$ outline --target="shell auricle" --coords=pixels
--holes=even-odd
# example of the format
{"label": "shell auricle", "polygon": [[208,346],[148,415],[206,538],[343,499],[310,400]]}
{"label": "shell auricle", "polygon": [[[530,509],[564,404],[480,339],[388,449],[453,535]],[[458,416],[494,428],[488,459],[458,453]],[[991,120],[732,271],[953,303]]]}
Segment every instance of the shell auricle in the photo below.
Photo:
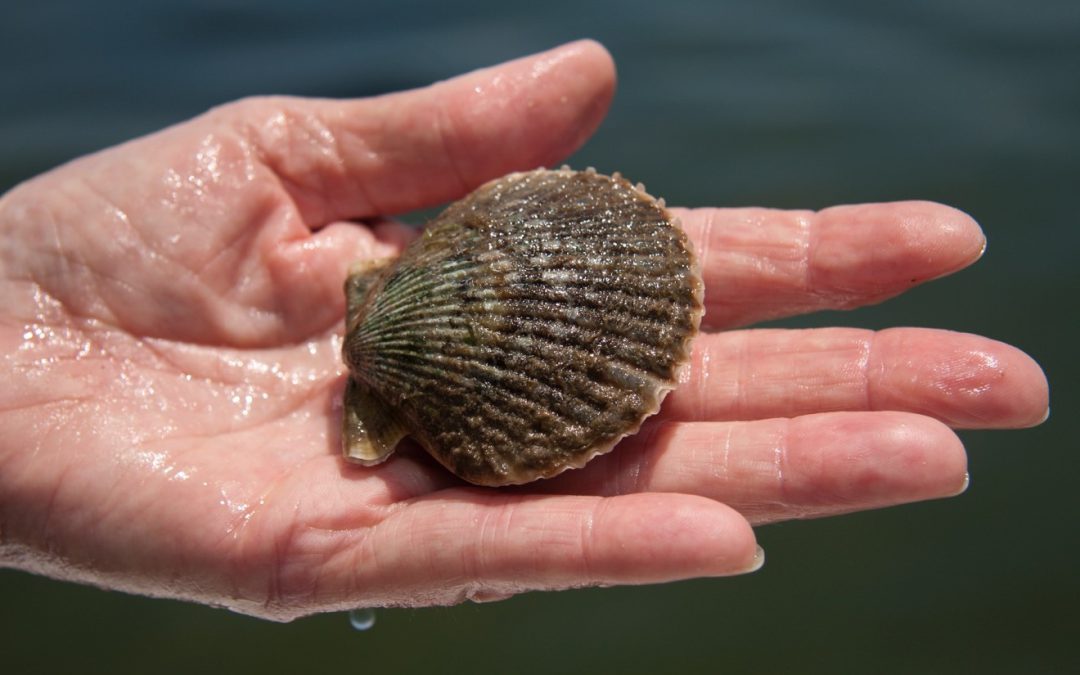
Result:
{"label": "shell auricle", "polygon": [[485,184],[441,213],[395,261],[354,264],[346,283],[347,311],[343,356],[349,372],[344,398],[343,449],[346,458],[368,466],[384,461],[403,437],[411,436],[452,473],[476,485],[520,484],[580,467],[639,429],[644,419],[657,411],[688,357],[702,314],[703,283],[685,233],[660,201],[621,177],[564,168],[510,174]]}

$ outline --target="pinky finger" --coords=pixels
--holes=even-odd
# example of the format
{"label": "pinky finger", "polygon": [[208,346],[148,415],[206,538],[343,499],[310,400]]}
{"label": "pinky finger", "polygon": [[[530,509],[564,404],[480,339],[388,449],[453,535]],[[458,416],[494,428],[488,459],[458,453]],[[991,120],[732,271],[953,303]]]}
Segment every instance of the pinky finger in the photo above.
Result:
{"label": "pinky finger", "polygon": [[646,584],[698,577],[731,575],[756,570],[764,561],[749,523],[733,509],[706,498],[688,495],[649,493],[611,497],[491,494],[469,490],[448,490],[418,500],[386,519],[348,555],[340,556],[341,573],[352,582],[350,605],[452,604],[466,600],[496,600],[524,591],[625,584]]}

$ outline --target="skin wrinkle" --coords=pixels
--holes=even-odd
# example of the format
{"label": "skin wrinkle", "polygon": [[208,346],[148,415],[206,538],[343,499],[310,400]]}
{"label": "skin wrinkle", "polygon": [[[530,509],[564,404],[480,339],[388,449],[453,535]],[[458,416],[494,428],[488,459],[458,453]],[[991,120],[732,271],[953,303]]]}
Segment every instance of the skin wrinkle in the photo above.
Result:
{"label": "skin wrinkle", "polygon": [[[301,116],[306,123],[302,128],[306,132],[308,139],[315,141],[319,152],[323,156],[329,158],[332,164],[338,167],[344,167],[345,161],[338,144],[336,136],[321,115],[318,111]],[[319,176],[321,189],[320,193],[327,194],[325,179],[328,177],[324,174]]]}
{"label": "skin wrinkle", "polygon": [[[167,265],[170,272],[179,276],[184,276],[188,277],[187,281],[182,283],[189,284],[193,281],[197,283],[203,283],[188,268],[176,263],[157,249],[152,241],[126,219],[123,220],[130,232],[138,239],[140,247],[148,252],[146,256],[151,259],[142,263],[154,266],[159,266],[163,268]],[[133,297],[141,294],[140,290],[118,278],[113,277],[99,270],[92,270],[91,276],[95,278],[95,284],[98,277],[111,281],[127,291],[127,295]],[[120,316],[108,299],[107,295],[99,291],[98,295],[106,305],[114,319],[112,326],[118,330],[122,330],[116,317]]]}
{"label": "skin wrinkle", "polygon": [[[616,494],[630,494],[640,492],[645,484],[652,483],[652,475],[656,465],[656,460],[653,453],[642,451],[632,458],[629,453],[615,453],[616,460],[613,464],[620,467],[615,484]],[[666,423],[653,421],[635,437],[640,439],[640,448],[655,448],[656,440]],[[625,485],[625,480],[629,478],[629,485]]]}
{"label": "skin wrinkle", "polygon": [[602,511],[606,509],[607,501],[599,500],[594,503],[593,508],[588,511],[581,520],[580,537],[580,556],[582,572],[579,576],[585,585],[590,585],[601,580],[593,573],[593,565],[591,561],[595,556],[595,522],[602,517]]}
{"label": "skin wrinkle", "polygon": [[711,350],[707,348],[700,350],[697,366],[699,375],[696,384],[696,395],[698,399],[697,406],[697,418],[702,420],[707,419],[707,414],[708,404],[711,397],[709,386],[711,359]]}
{"label": "skin wrinkle", "polygon": [[781,433],[774,450],[774,470],[775,490],[781,506],[787,506],[792,504],[788,492],[785,469],[787,461],[787,453],[790,449],[790,444],[793,437],[792,430],[794,423],[794,418],[787,418],[781,422]]}
{"label": "skin wrinkle", "polygon": [[103,356],[103,351],[89,335],[89,331],[82,326],[98,323],[93,320],[62,322],[46,317],[36,317],[15,328],[16,324],[10,325],[21,341],[5,356],[5,360],[17,367],[25,368],[35,366],[44,371],[47,367],[63,361],[78,361]]}
{"label": "skin wrinkle", "polygon": [[[386,103],[393,98],[385,97],[371,100],[366,103],[373,112],[372,116],[378,120],[378,129],[366,134],[351,134],[351,127],[345,127],[350,139],[363,149],[362,151],[352,150],[353,157],[362,155],[367,166],[365,170],[353,167],[355,173],[362,175],[369,172],[373,175],[378,175],[380,169],[385,169],[389,164],[384,150],[378,147],[378,143],[369,142],[369,138],[382,139],[393,138],[395,133],[389,122],[397,117],[375,108],[397,107]],[[379,200],[377,191],[372,191],[365,181],[353,178],[350,184],[359,195],[362,205],[354,209],[356,218],[373,218],[386,216],[392,213]]]}
{"label": "skin wrinkle", "polygon": [[[186,272],[190,282],[207,288],[211,287],[211,281],[206,277],[213,277],[217,275],[213,269],[223,257],[236,253],[238,247],[241,252],[254,248],[254,244],[262,234],[259,224],[270,222],[268,214],[277,210],[281,205],[269,203],[250,215],[247,223],[242,227],[237,228],[235,234],[216,246],[209,257],[192,266],[178,265],[179,268]],[[238,271],[233,264],[225,264],[230,270]],[[232,292],[225,295],[231,296]],[[236,285],[230,285],[233,289]]]}
{"label": "skin wrinkle", "polygon": [[[339,145],[336,135],[331,132],[329,125],[316,114],[298,115],[303,122],[292,127],[299,130],[305,137],[306,144],[315,146],[318,154],[329,159],[329,164],[335,167],[339,172],[332,177],[335,179],[344,178],[346,173],[345,168],[345,161]],[[312,172],[319,183],[318,187],[310,191],[320,195],[337,194],[334,190],[330,189],[330,176],[326,171]],[[319,220],[320,224],[325,223],[328,219],[325,212]],[[313,224],[309,224],[309,229],[314,229]]]}
{"label": "skin wrinkle", "polygon": [[[293,503],[293,518],[288,520],[288,525],[274,538],[271,551],[271,556],[266,567],[265,596],[261,601],[264,609],[275,612],[289,605],[285,602],[284,585],[283,581],[286,571],[287,555],[297,537],[301,527],[297,514],[300,505]],[[249,579],[251,575],[245,568],[250,567],[253,561],[250,556],[237,555],[232,559],[239,572],[234,575],[236,579]],[[244,598],[244,592],[242,588],[234,597],[239,599]]]}
{"label": "skin wrinkle", "polygon": [[[146,335],[121,328],[116,309],[111,300],[113,293],[107,292],[101,284],[101,280],[107,280],[128,291],[131,296],[139,295],[140,291],[122,279],[90,264],[80,256],[78,260],[73,260],[65,254],[58,224],[53,219],[54,245],[60,259],[65,260],[65,268],[69,269],[73,265],[88,272],[89,281],[95,287],[95,296],[101,300],[109,316],[102,316],[77,310],[73,304],[64,300],[48,291],[44,291],[64,307],[68,315],[72,317],[98,320],[119,332],[133,335],[138,337]],[[192,295],[196,297],[214,297],[218,300],[224,300],[245,312],[251,309],[243,306],[241,301],[228,295],[218,295],[198,273],[182,265],[171,265],[173,271],[186,277],[190,282],[203,289],[201,293]],[[134,227],[130,228],[145,245],[149,241]],[[160,261],[169,261],[167,257],[158,255],[151,246],[151,255]],[[227,252],[230,245],[218,251],[212,260],[216,259]],[[44,290],[48,285],[34,278],[35,283]],[[59,277],[63,279],[70,277],[70,272],[64,271]],[[242,233],[236,240],[250,235]],[[204,315],[212,315],[209,311]]]}
{"label": "skin wrinkle", "polygon": [[[265,350],[254,350],[254,355],[244,351],[207,354],[205,346],[159,339],[147,339],[141,342],[166,368],[154,368],[155,372],[193,377],[205,383],[234,387],[252,384],[251,379],[260,375],[251,372],[250,365],[270,361],[281,363],[283,355],[279,355],[280,348]],[[267,385],[295,387],[302,384],[314,392],[328,379],[339,379],[343,387],[344,377],[339,369],[332,369],[317,375],[316,379],[300,383],[289,377],[288,373],[293,367],[265,373]],[[211,356],[210,367],[196,372],[192,367],[200,360]],[[181,361],[170,354],[170,347],[182,353],[195,352],[188,355],[192,358]],[[269,387],[265,393],[271,394],[278,393]],[[322,339],[314,341],[322,345]],[[298,365],[295,370],[304,370]]]}
{"label": "skin wrinkle", "polygon": [[[327,556],[327,563],[319,567],[316,584],[315,596],[312,600],[314,607],[325,606],[336,606],[346,610],[356,609],[362,605],[356,602],[342,602],[349,597],[355,597],[367,589],[362,576],[379,567],[377,557],[377,547],[370,545],[375,526],[364,530],[345,533],[334,533],[333,538],[332,553]],[[335,574],[345,574],[344,583],[336,583]]]}
{"label": "skin wrinkle", "polygon": [[[272,427],[280,423],[281,419],[290,417],[311,401],[302,397],[289,406],[266,411],[259,419],[250,417],[244,419],[239,427],[227,429],[207,429],[201,434],[188,432],[181,436],[171,435],[152,441],[153,445],[148,445],[144,442],[140,443],[133,449],[147,451],[162,447],[162,442],[167,442],[171,445],[181,445],[194,440],[204,440],[212,438],[216,440],[227,440],[232,437],[240,437],[255,432],[264,427]],[[238,418],[230,416],[229,421],[235,424]],[[265,400],[273,400],[268,395]],[[117,400],[126,400],[122,396]]]}
{"label": "skin wrinkle", "polygon": [[[270,582],[268,587],[272,592],[264,603],[265,607],[272,608],[277,616],[295,617],[307,613],[304,608],[309,607],[319,599],[319,571],[335,556],[342,546],[348,549],[358,543],[362,545],[370,536],[376,526],[361,526],[357,529],[328,529],[311,525],[301,514],[301,500],[295,500],[292,506],[292,517],[287,519],[288,525],[283,536],[276,538],[268,574]],[[312,547],[309,543],[313,536],[320,542],[335,541],[343,531],[360,537],[360,542],[343,543],[328,547],[320,545]],[[272,493],[281,490],[293,472],[285,470],[275,483],[275,487],[259,500],[260,505],[273,503]],[[305,561],[312,557],[318,558],[322,565],[308,565]],[[301,570],[298,576],[294,570]]]}
{"label": "skin wrinkle", "polygon": [[[711,240],[716,219],[718,212],[714,210],[706,211],[700,238],[701,244],[695,246],[688,236],[687,238],[689,243],[693,246],[694,254],[697,259],[701,273],[709,269],[709,259],[712,253],[712,247],[708,245]],[[702,320],[704,324],[704,316],[709,303],[708,297],[709,289],[706,285],[702,304],[703,308]],[[676,216],[680,223],[684,220],[686,214],[682,213]]]}
{"label": "skin wrinkle", "polygon": [[[103,307],[98,307],[99,311],[103,309],[103,316],[93,312],[93,307],[88,307],[89,311],[78,311],[71,307],[72,303],[66,302],[57,295],[49,294],[60,302],[68,311],[70,315],[99,321],[120,331],[120,321],[109,297],[110,293],[103,292],[102,281],[110,281],[135,296],[137,290],[130,284],[117,277],[112,276],[102,271],[96,270],[81,258],[77,261],[69,261],[67,268],[75,267],[87,271],[88,282],[93,286],[93,294],[100,302]],[[67,280],[67,274],[64,274],[63,279]]]}
{"label": "skin wrinkle", "polygon": [[[464,601],[464,588],[478,577],[478,571],[483,565],[481,558],[488,546],[489,524],[490,519],[499,517],[499,513],[486,513],[478,517],[474,515],[473,522],[467,526],[478,533],[467,545],[458,547],[456,567],[445,565],[438,551],[433,551],[425,558],[423,569],[437,572],[447,583],[449,593],[459,594],[458,602]],[[462,507],[456,504],[441,504],[441,512],[452,511]],[[453,518],[458,514],[450,514],[450,521],[454,523],[454,531],[464,526]],[[455,531],[441,533],[441,537],[456,537],[461,536]],[[413,542],[414,547],[419,545]]]}
{"label": "skin wrinkle", "polygon": [[[65,278],[69,276],[67,266],[71,264],[72,258],[66,252],[60,226],[61,220],[56,212],[61,204],[50,204],[46,202],[45,214],[47,218],[46,222],[41,224],[41,228],[47,228],[50,232],[56,257],[62,266],[58,273]],[[59,189],[54,192],[56,197],[69,201],[70,197],[65,190]]]}
{"label": "skin wrinkle", "polygon": [[402,209],[392,209],[384,202],[377,178],[368,183],[368,176],[377,177],[394,165],[394,147],[391,140],[397,138],[400,132],[393,124],[398,120],[396,99],[394,94],[365,101],[363,111],[371,111],[371,118],[377,118],[377,128],[371,129],[365,128],[362,132],[354,131],[354,127],[344,124],[338,134],[345,134],[346,140],[338,139],[339,145],[350,145],[349,155],[353,158],[352,164],[346,167],[351,174],[349,184],[349,201],[357,205],[350,209],[343,208],[336,216],[357,219],[367,219],[385,217]]}
{"label": "skin wrinkle", "polygon": [[[77,253],[75,258],[68,254],[64,245],[60,226],[61,220],[50,210],[47,226],[51,231],[56,258],[60,263],[60,269],[56,271],[60,279],[68,279],[72,277],[71,268],[74,264],[84,270],[91,270],[89,266],[82,261],[81,257]],[[48,287],[43,279],[39,279],[31,270],[31,280],[49,296],[70,312],[78,316],[85,313],[75,311],[59,295],[44,289]],[[96,290],[99,290],[99,282],[91,275],[91,282]],[[66,191],[57,189],[56,194],[68,198]],[[104,323],[115,323],[115,315],[112,321],[105,319]],[[90,313],[89,318],[94,318]]]}
{"label": "skin wrinkle", "polygon": [[507,528],[505,522],[508,518],[508,513],[513,510],[514,505],[507,505],[493,512],[481,515],[477,529],[479,533],[476,545],[472,547],[466,546],[461,549],[461,575],[463,582],[463,590],[467,598],[468,589],[479,580],[489,577],[489,572],[487,564],[488,552],[492,550],[497,550],[500,530],[505,532]]}
{"label": "skin wrinkle", "polygon": [[436,106],[433,115],[434,127],[443,156],[443,163],[450,168],[457,184],[456,191],[461,194],[468,193],[472,184],[467,178],[457,157],[465,153],[459,152],[455,153],[451,148],[451,138],[459,137],[454,121],[450,116],[450,112],[446,106]]}
{"label": "skin wrinkle", "polygon": [[[507,575],[505,568],[498,564],[500,550],[505,550],[509,543],[514,541],[515,535],[522,529],[517,526],[516,521],[520,520],[520,508],[516,502],[506,510],[505,515],[500,519],[496,537],[489,548],[485,550],[483,576],[475,577],[471,580],[479,587],[473,592],[473,596],[487,591],[487,587],[493,583],[500,583]],[[529,529],[536,531],[535,525],[530,524]]]}
{"label": "skin wrinkle", "polygon": [[[63,406],[75,406],[96,400],[97,397],[92,395],[80,396],[55,397],[45,401],[35,401],[29,402],[24,405],[0,407],[0,414],[19,412],[25,412],[39,408],[45,408]],[[23,366],[28,370],[37,370],[36,366]]]}
{"label": "skin wrinkle", "polygon": [[799,225],[801,245],[801,263],[804,267],[804,286],[803,291],[812,295],[816,290],[814,255],[815,244],[821,229],[819,224],[820,212],[799,212],[793,216],[794,221]]}
{"label": "skin wrinkle", "polygon": [[734,403],[733,418],[743,418],[747,409],[747,393],[751,386],[750,381],[753,377],[749,370],[747,353],[749,340],[749,334],[741,334],[736,341],[735,358],[736,368],[735,379],[737,383]]}
{"label": "skin wrinkle", "polygon": [[326,594],[324,590],[328,572],[326,568],[339,556],[343,547],[336,538],[324,536],[322,536],[324,552],[321,557],[325,560],[325,565],[317,565],[309,572],[310,578],[308,597],[293,604],[311,607],[332,603],[334,599]]}
{"label": "skin wrinkle", "polygon": [[[106,532],[118,532],[123,530],[125,524],[137,520],[138,515],[147,510],[155,508],[152,493],[146,492],[143,501],[132,501],[122,486],[130,471],[123,471],[124,467],[117,467],[122,469],[111,473],[112,487],[95,506],[94,526]],[[186,567],[190,562],[184,557],[182,547],[174,547],[169,562],[176,567]],[[149,483],[151,476],[142,476],[141,483]]]}
{"label": "skin wrinkle", "polygon": [[[201,284],[207,294],[216,294],[238,313],[279,319],[286,311],[282,299],[271,296],[272,307],[245,307],[243,295],[247,290],[239,281],[250,276],[253,267],[256,275],[264,274],[268,256],[273,254],[273,249],[259,243],[266,238],[270,224],[283,228],[291,229],[294,211],[289,207],[269,200],[258,213],[250,216],[254,226],[242,228],[232,239],[223,243],[215,254],[196,270],[190,270],[196,283]],[[217,279],[220,272],[212,269],[225,256],[237,253],[241,254],[245,251],[253,251],[256,261],[246,266],[237,266],[226,260],[221,264],[227,271],[220,273],[231,275],[231,283],[224,284],[224,293],[217,291],[211,281],[205,280],[206,276]],[[282,241],[274,241],[272,246],[287,246],[291,240],[282,237]],[[309,231],[297,232],[297,238],[307,237]],[[270,216],[279,213],[283,216],[279,219]]]}
{"label": "skin wrinkle", "polygon": [[[261,598],[251,598],[238,581],[234,586],[233,597],[238,600],[256,601],[274,614],[281,614],[290,608],[299,613],[317,598],[318,574],[306,573],[298,576],[293,570],[320,570],[320,565],[309,566],[301,564],[308,554],[302,553],[306,548],[305,543],[310,539],[309,528],[295,514],[286,528],[275,538],[269,557],[258,555],[252,556],[250,551],[258,549],[257,544],[248,545],[246,538],[256,537],[259,530],[245,527],[243,533],[244,541],[234,541],[231,550],[235,551],[231,557],[235,572],[233,577],[239,580],[249,580],[255,574],[265,576],[265,595]],[[299,513],[299,503],[295,503],[293,513]]]}
{"label": "skin wrinkle", "polygon": [[69,481],[68,477],[74,468],[70,466],[60,466],[53,484],[43,505],[41,522],[37,527],[41,542],[41,547],[46,555],[53,558],[57,557],[58,547],[54,544],[51,534],[54,528],[53,523],[55,519],[59,495]]}
{"label": "skin wrinkle", "polygon": [[722,445],[722,459],[718,466],[715,467],[713,475],[717,480],[722,482],[727,480],[731,473],[730,464],[730,460],[734,428],[733,424],[724,426],[724,433]]}
{"label": "skin wrinkle", "polygon": [[[241,436],[250,432],[259,430],[262,426],[272,426],[281,420],[271,418],[252,423],[248,426],[241,426],[237,428],[217,429],[207,429],[200,433],[187,432],[181,436],[171,436],[156,440],[157,445],[167,441],[179,445],[189,441],[213,439],[227,440],[235,436]],[[230,416],[228,419],[230,423],[236,424],[236,417]]]}
{"label": "skin wrinkle", "polygon": [[229,380],[204,373],[195,374],[189,370],[189,364],[182,364],[169,355],[167,350],[161,346],[176,346],[173,341],[156,338],[148,338],[141,343],[165,367],[152,369],[159,374],[171,373],[190,376],[209,384],[220,384],[228,386],[237,386],[246,382],[239,380]]}
{"label": "skin wrinkle", "polygon": [[351,552],[351,564],[346,565],[348,580],[345,586],[346,595],[357,595],[366,588],[365,577],[378,578],[383,575],[384,564],[380,561],[378,548],[374,543],[380,535],[383,529],[384,520],[376,523],[365,531],[356,533],[360,540],[346,548]]}
{"label": "skin wrinkle", "polygon": [[125,247],[131,250],[138,250],[140,256],[147,255],[156,260],[164,259],[162,252],[155,246],[153,241],[147,238],[141,231],[134,227],[127,213],[108,196],[106,190],[95,185],[92,177],[76,178],[75,183],[100,202],[106,211],[114,215],[108,220],[122,224],[132,235],[138,239],[138,246]]}
{"label": "skin wrinkle", "polygon": [[862,346],[861,354],[856,367],[863,381],[864,399],[863,405],[865,410],[877,410],[874,393],[875,377],[872,369],[875,362],[874,354],[878,339],[878,333],[874,331],[865,331],[866,339],[860,341]]}
{"label": "skin wrinkle", "polygon": [[[50,439],[57,434],[57,428],[69,425],[76,414],[75,406],[68,406],[52,414],[47,418],[47,422],[36,424],[34,429],[36,438],[30,456],[30,460],[36,460],[42,452],[42,448],[49,444]],[[66,471],[68,467],[63,467],[61,471]],[[57,477],[62,477],[63,473]]]}
{"label": "skin wrinkle", "polygon": [[[293,101],[287,97],[254,97],[223,106],[239,121],[233,125],[238,137],[238,146],[246,160],[267,171],[270,178],[280,186],[294,212],[298,214],[309,230],[317,229],[328,222],[326,205],[319,199],[309,199],[308,194],[336,194],[340,191],[320,192],[298,182],[295,171],[289,171],[286,166],[298,130],[308,131],[302,120],[305,116],[292,110]],[[334,145],[331,151],[332,163],[345,173],[345,163],[339,149],[340,144],[334,133],[329,133]],[[328,177],[324,171],[311,171],[303,173],[310,179],[315,174],[325,191]],[[367,199],[360,181],[352,181],[349,186],[358,191]],[[310,204],[318,204],[318,218],[311,213]],[[379,208],[368,200],[373,208]],[[320,120],[321,125],[326,126],[325,122]]]}
{"label": "skin wrinkle", "polygon": [[276,180],[289,199],[289,206],[301,215],[309,229],[315,230],[322,224],[323,218],[316,219],[312,218],[309,213],[305,218],[305,209],[301,206],[301,202],[298,196],[306,190],[298,182],[289,175],[283,172],[275,170],[272,165],[267,164],[270,170],[274,175]]}

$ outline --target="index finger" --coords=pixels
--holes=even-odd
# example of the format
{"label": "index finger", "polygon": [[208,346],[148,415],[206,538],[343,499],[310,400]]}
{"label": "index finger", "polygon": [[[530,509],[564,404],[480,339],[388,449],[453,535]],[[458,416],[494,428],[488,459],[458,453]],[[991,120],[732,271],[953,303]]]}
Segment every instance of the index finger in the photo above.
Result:
{"label": "index finger", "polygon": [[705,281],[705,327],[727,328],[825,309],[847,309],[882,301],[924,282],[960,270],[978,259],[985,248],[985,237],[974,219],[955,208],[926,201],[901,202],[837,206],[816,212],[806,210],[790,211],[759,208],[722,208],[672,209],[695,244]]}

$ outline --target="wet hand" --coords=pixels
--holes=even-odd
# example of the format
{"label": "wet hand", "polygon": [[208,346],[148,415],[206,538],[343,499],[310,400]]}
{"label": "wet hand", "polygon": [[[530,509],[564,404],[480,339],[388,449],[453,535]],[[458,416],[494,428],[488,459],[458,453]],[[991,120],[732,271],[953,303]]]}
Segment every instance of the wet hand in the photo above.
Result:
{"label": "wet hand", "polygon": [[[699,336],[687,380],[641,433],[582,470],[521,488],[494,490],[466,487],[420,452],[402,452],[371,470],[344,464],[339,455],[342,282],[352,260],[396,255],[411,232],[383,216],[450,200],[507,171],[559,163],[589,136],[605,114],[615,83],[610,57],[594,43],[578,43],[419,90],[358,101],[258,98],[230,104],[160,133],[81,159],[27,182],[0,198],[1,369],[7,384],[0,398],[0,564],[128,591],[194,600],[276,619],[360,606],[440,604],[498,598],[525,590],[658,581],[743,572],[759,564],[751,523],[838,513],[954,494],[966,484],[965,454],[951,427],[994,428],[1034,425],[1046,414],[1046,383],[1036,364],[1014,348],[977,336],[916,329],[717,332]],[[945,206],[903,202],[804,212],[702,209],[681,212],[704,266],[708,329],[719,330],[809,311],[871,304],[972,263],[983,248],[982,232],[967,216]]]}

